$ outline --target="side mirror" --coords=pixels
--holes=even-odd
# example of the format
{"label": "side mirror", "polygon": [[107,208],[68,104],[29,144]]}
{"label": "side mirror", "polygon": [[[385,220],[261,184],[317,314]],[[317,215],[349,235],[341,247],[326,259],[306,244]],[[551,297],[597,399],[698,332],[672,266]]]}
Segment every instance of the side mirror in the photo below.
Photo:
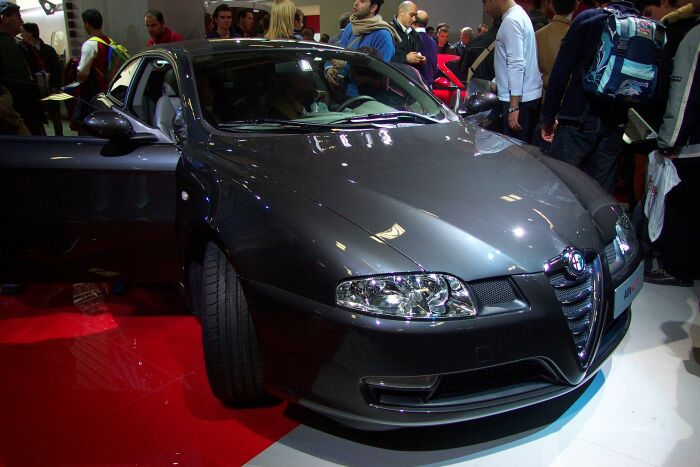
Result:
{"label": "side mirror", "polygon": [[489,92],[478,92],[468,97],[469,99],[467,105],[467,115],[473,115],[484,112],[489,112],[499,105],[498,97],[494,94]]}
{"label": "side mirror", "polygon": [[129,138],[133,135],[133,128],[130,122],[123,116],[115,112],[107,110],[100,110],[92,113],[85,118],[83,123],[86,130],[89,134],[98,138],[102,138],[110,140],[125,140]]}

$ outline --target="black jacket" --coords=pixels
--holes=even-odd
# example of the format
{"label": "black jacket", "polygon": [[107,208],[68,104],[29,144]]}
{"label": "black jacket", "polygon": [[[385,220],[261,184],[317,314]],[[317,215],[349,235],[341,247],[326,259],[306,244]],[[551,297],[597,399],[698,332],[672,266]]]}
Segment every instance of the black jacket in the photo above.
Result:
{"label": "black jacket", "polygon": [[50,73],[50,78],[49,87],[52,89],[60,88],[63,84],[63,67],[57,54],[54,48],[46,44],[40,38],[40,46],[38,50],[30,45],[23,42],[19,44],[25,54],[25,59],[32,73],[36,73],[42,71]]}
{"label": "black jacket", "polygon": [[401,39],[401,43],[395,43],[395,53],[391,60],[393,62],[406,64],[406,55],[410,52],[420,52],[420,39],[415,31],[411,30],[409,34],[405,33],[402,26],[397,21],[396,17],[394,17],[391,22],[392,27],[394,28]]}
{"label": "black jacket", "polygon": [[35,104],[38,98],[36,87],[33,82],[30,69],[26,61],[22,50],[15,38],[4,32],[0,32],[0,86],[4,86],[11,94],[13,99],[13,107],[22,117],[27,122],[32,121],[33,117]]}
{"label": "black jacket", "polygon": [[[493,26],[487,32],[472,39],[460,61],[459,67],[466,77],[469,68],[487,47],[494,42],[501,22],[499,20],[494,22]],[[474,73],[473,78],[481,79],[490,81],[495,77],[494,58],[493,50],[477,68]]]}

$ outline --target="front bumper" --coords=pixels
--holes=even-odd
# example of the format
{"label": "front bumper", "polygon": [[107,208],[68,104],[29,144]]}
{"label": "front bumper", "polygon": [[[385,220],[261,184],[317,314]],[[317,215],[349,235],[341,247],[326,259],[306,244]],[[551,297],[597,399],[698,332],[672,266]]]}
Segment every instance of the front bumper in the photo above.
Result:
{"label": "front bumper", "polygon": [[[608,359],[624,337],[631,322],[631,310],[629,309],[618,318],[604,335],[597,355],[583,379],[576,385],[537,382],[523,383],[500,389],[498,394],[492,392],[488,394],[474,394],[457,405],[450,405],[442,410],[434,409],[428,413],[424,411],[413,412],[409,409],[387,409],[397,414],[385,413],[373,417],[369,417],[346,412],[305,399],[298,401],[301,405],[329,417],[352,426],[363,427],[383,426],[400,428],[438,425],[461,422],[490,416],[526,407],[564,395],[580,387],[593,378]],[[483,396],[487,400],[479,400]]]}
{"label": "front bumper", "polygon": [[[395,427],[424,426],[458,422],[500,413],[531,405],[570,392],[591,379],[624,337],[632,318],[629,308],[613,319],[615,285],[606,272],[599,290],[599,309],[589,361],[582,361],[560,304],[549,280],[544,273],[514,276],[513,281],[528,304],[527,309],[467,319],[439,321],[411,321],[373,317],[321,304],[260,283],[244,282],[260,341],[265,368],[266,385],[271,393],[336,419],[353,424]],[[437,383],[429,389],[418,387],[383,387],[375,382],[387,377],[437,377]]]}

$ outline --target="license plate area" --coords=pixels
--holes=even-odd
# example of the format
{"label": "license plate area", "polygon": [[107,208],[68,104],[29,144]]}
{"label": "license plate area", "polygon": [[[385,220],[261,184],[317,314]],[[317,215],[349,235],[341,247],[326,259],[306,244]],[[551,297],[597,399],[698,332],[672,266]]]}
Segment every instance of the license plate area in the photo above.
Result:
{"label": "license plate area", "polygon": [[642,261],[633,274],[628,277],[622,284],[615,289],[614,302],[614,312],[613,317],[616,318],[621,315],[624,310],[628,308],[641,289],[643,284],[644,263]]}

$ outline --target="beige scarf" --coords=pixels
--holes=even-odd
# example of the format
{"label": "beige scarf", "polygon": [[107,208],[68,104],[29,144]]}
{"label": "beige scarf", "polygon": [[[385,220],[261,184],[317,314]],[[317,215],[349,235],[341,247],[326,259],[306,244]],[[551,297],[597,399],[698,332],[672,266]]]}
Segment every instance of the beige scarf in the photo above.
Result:
{"label": "beige scarf", "polygon": [[395,29],[388,23],[384,21],[380,15],[375,15],[375,16],[362,19],[357,19],[353,14],[350,18],[353,34],[356,36],[360,36],[368,34],[376,30],[384,29],[388,30],[391,34],[395,43],[400,43],[401,39]]}

